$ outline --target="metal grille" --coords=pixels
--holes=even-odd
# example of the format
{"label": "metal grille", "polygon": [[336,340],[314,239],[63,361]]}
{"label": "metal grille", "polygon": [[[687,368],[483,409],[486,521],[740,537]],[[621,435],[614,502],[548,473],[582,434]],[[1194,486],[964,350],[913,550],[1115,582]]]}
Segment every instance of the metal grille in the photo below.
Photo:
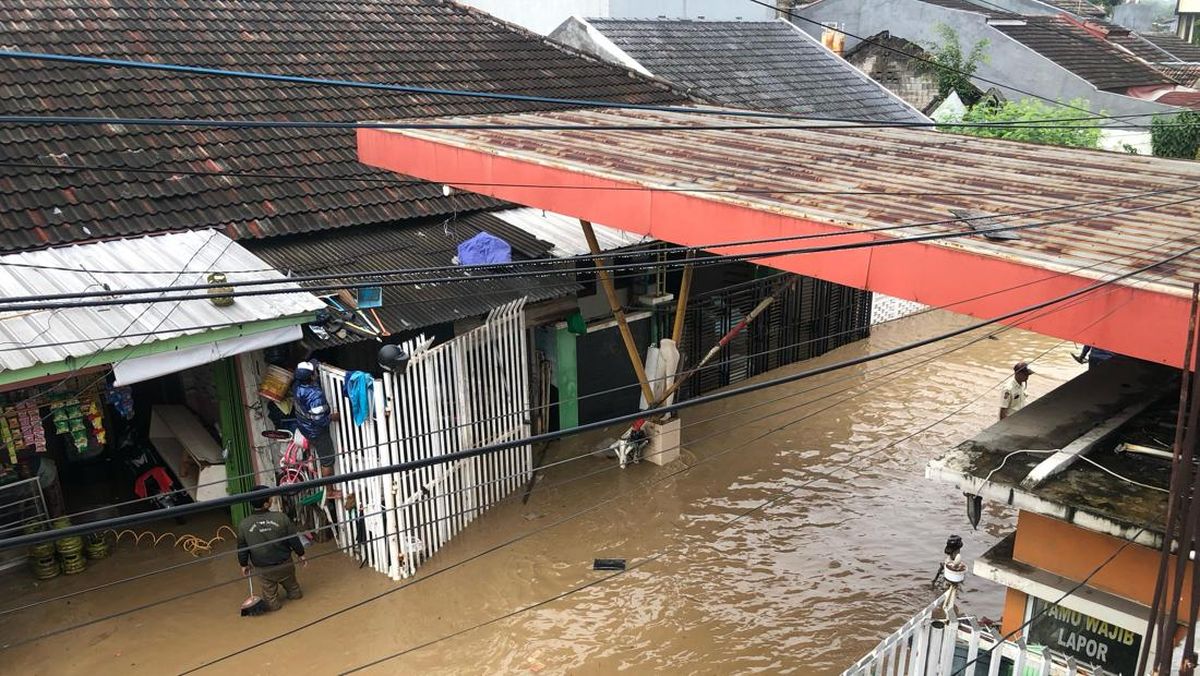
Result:
{"label": "metal grille", "polygon": [[[868,336],[871,316],[871,293],[808,277],[801,277],[794,286],[768,307],[764,313],[721,350],[720,354],[701,372],[682,386],[678,397],[684,399],[706,393],[782,366],[809,359]],[[792,281],[793,276],[783,275],[738,284],[692,300],[687,311],[683,335],[679,345],[681,373],[693,367],[720,339],[761,301]],[[670,336],[675,310],[674,304],[659,307],[656,314],[660,336]]]}

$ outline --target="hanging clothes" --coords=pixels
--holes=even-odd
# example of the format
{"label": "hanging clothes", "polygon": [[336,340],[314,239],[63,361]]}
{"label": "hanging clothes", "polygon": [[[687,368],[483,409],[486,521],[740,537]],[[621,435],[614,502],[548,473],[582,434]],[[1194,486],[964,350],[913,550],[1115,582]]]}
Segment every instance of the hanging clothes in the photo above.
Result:
{"label": "hanging clothes", "polygon": [[352,418],[355,425],[360,426],[370,417],[373,399],[374,378],[368,373],[360,371],[352,371],[347,374],[344,383],[344,393],[350,404]]}

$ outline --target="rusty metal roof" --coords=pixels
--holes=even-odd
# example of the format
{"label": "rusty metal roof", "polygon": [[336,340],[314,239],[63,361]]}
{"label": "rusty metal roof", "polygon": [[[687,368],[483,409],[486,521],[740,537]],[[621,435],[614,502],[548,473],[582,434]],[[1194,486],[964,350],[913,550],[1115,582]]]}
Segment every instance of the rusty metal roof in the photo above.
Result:
{"label": "rusty metal roof", "polygon": [[[617,182],[622,186],[688,192],[695,199],[855,229],[949,219],[953,208],[1002,214],[1040,208],[1056,210],[1002,222],[1015,225],[1070,217],[1081,220],[1021,231],[1019,241],[997,242],[978,237],[938,240],[933,244],[1063,272],[1090,265],[1078,275],[1097,279],[1138,268],[1189,242],[1200,243],[1200,200],[1138,212],[1105,216],[1114,212],[1200,197],[1200,163],[1027,144],[908,128],[770,129],[779,122],[638,111],[588,110],[453,119],[460,123],[547,124],[749,125],[757,128],[730,131],[678,130],[666,132],[450,130],[378,131],[380,137],[397,134]],[[1156,271],[1164,277],[1155,286],[1174,295],[1188,295],[1192,281],[1200,278],[1200,261],[1185,259]],[[1116,203],[1079,207],[1077,203],[1164,190],[1180,190],[1184,193],[1134,197]],[[907,229],[898,235],[961,231],[964,226],[952,223]],[[571,214],[572,204],[535,205],[586,218],[587,205]],[[368,146],[372,132],[360,135],[360,157]],[[454,183],[455,176],[431,175],[430,179]],[[804,191],[869,193],[873,194],[808,194]],[[725,241],[740,239],[732,229]],[[557,191],[541,190],[548,200]]]}

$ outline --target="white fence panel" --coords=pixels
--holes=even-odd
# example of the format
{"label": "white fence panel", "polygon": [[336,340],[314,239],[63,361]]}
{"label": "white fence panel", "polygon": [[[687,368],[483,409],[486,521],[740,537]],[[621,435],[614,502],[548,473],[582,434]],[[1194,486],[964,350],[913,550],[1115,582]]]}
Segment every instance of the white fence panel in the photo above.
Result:
{"label": "white fence panel", "polygon": [[[403,375],[388,374],[374,383],[374,409],[367,423],[356,427],[350,418],[350,402],[343,394],[346,373],[323,366],[322,384],[342,419],[333,426],[339,473],[445,456],[460,451],[529,437],[529,369],[523,299],[494,309],[482,326],[435,347],[423,337],[403,345],[411,359]],[[353,511],[338,503],[336,514],[338,542],[356,558],[395,579],[407,578],[482,512],[523,485],[532,470],[531,447],[524,446],[380,477],[346,482],[342,490],[355,496]]]}

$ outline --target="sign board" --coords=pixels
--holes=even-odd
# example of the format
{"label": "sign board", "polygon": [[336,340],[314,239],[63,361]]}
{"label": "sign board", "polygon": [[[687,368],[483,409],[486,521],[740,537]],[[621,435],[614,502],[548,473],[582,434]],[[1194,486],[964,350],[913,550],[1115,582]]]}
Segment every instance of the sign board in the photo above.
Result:
{"label": "sign board", "polygon": [[1183,14],[1192,13],[1200,13],[1200,0],[1179,0],[1177,11],[1177,13]]}
{"label": "sign board", "polygon": [[1093,666],[1102,667],[1106,673],[1135,676],[1142,636],[1134,632],[1034,597],[1031,606],[1031,617],[1035,618],[1026,633],[1026,640],[1029,645],[1044,645],[1056,654],[1075,657],[1079,661]]}

